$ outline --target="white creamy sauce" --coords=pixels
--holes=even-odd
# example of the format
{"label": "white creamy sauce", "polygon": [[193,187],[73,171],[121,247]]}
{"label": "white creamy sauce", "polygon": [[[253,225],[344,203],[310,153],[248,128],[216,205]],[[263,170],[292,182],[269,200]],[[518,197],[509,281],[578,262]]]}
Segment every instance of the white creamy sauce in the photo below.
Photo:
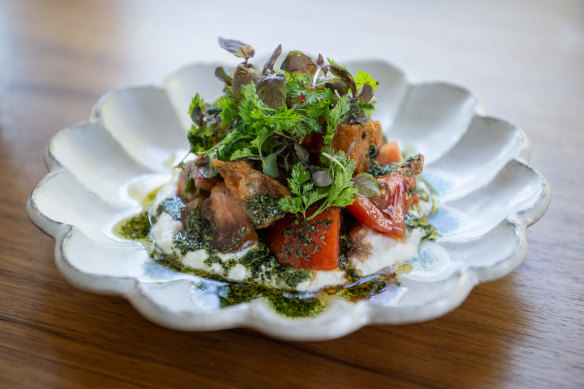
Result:
{"label": "white creamy sauce", "polygon": [[[362,244],[364,248],[359,255],[354,254],[349,257],[349,264],[362,276],[371,275],[383,269],[389,269],[393,271],[400,265],[416,256],[424,231],[420,229],[415,229],[407,232],[403,238],[397,239],[385,236],[364,226],[360,234]],[[173,219],[169,214],[162,212],[158,217],[151,229],[151,238],[162,252],[175,255],[182,264],[193,269],[199,269],[221,275],[235,281],[243,281],[252,276],[246,267],[240,263],[231,266],[226,274],[222,264],[205,262],[210,257],[206,250],[202,249],[190,251],[183,256],[173,243],[173,235],[182,228],[182,223]],[[331,271],[313,271],[311,278],[298,284],[296,290],[303,292],[316,291],[326,287],[346,284],[348,280],[346,273],[339,269]],[[177,178],[175,174],[171,183],[160,189],[151,206],[154,211],[163,200],[175,195]],[[247,254],[258,246],[254,244],[235,252],[229,253],[219,253],[215,256],[224,264],[228,261],[234,261],[238,262]],[[420,201],[419,206],[425,216],[431,213],[433,205],[431,201],[427,202]],[[276,287],[279,285],[267,285]]]}
{"label": "white creamy sauce", "polygon": [[208,266],[203,262],[210,257],[205,249],[200,249],[188,252],[183,256],[179,256],[179,258],[184,265],[193,268],[199,269],[203,269],[207,270]]}
{"label": "white creamy sauce", "polygon": [[[174,250],[166,253],[175,253],[183,265],[196,269],[200,269],[222,275],[230,279],[237,281],[241,281],[247,278],[247,269],[242,264],[236,264],[230,269],[228,274],[225,274],[223,267],[220,263],[214,263],[209,266],[205,261],[210,257],[206,250],[202,249],[190,251],[183,256],[179,251],[173,248]],[[245,256],[250,251],[256,248],[256,245],[252,245],[244,249],[230,253],[220,253],[216,256],[224,263],[225,263],[231,260],[239,260]]]}
{"label": "white creamy sauce", "polygon": [[306,291],[315,291],[326,287],[345,284],[347,282],[346,273],[341,270],[334,270],[330,271],[313,271],[312,279],[299,283],[296,288],[299,291],[305,292]]}
{"label": "white creamy sauce", "polygon": [[181,229],[182,229],[182,223],[173,219],[171,216],[166,213],[161,213],[156,222],[152,227],[150,232],[153,242],[164,252],[169,254],[174,252],[173,235]]}
{"label": "white creamy sauce", "polygon": [[365,276],[373,274],[383,269],[388,268],[395,270],[395,268],[416,255],[421,239],[425,233],[420,229],[415,229],[411,231],[407,231],[403,239],[393,239],[363,226],[366,232],[362,238],[361,243],[367,247],[367,255],[354,255],[349,258],[351,264],[361,276]]}
{"label": "white creamy sauce", "polygon": [[234,280],[236,281],[240,281],[244,280],[247,276],[247,269],[241,264],[236,264],[231,270],[229,274],[229,278]]}

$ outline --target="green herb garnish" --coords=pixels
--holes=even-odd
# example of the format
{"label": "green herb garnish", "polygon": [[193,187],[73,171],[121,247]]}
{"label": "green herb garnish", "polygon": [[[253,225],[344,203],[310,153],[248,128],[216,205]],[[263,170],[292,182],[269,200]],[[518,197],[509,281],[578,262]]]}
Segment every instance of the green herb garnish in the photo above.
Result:
{"label": "green herb garnish", "polygon": [[224,94],[213,103],[207,103],[198,94],[193,98],[189,111],[193,124],[188,137],[193,153],[205,155],[211,161],[215,159],[230,161],[245,159],[252,162],[256,168],[272,178],[283,180],[288,177],[288,181],[297,190],[292,190],[293,197],[283,199],[278,203],[281,212],[301,213],[304,217],[309,207],[314,206],[316,211],[309,217],[315,216],[330,206],[345,206],[352,203],[356,184],[360,192],[374,193],[375,189],[370,180],[362,176],[353,182],[354,163],[345,156],[336,154],[331,148],[323,148],[320,153],[320,163],[311,166],[302,144],[303,138],[312,133],[322,134],[322,145],[330,145],[339,123],[362,123],[373,107],[371,100],[378,83],[367,73],[360,71],[353,77],[346,68],[329,59],[326,64],[321,54],[314,60],[300,51],[292,51],[287,54],[279,70],[274,68],[275,62],[282,52],[281,44],[277,47],[258,74],[249,61],[254,57],[254,49],[249,45],[239,41],[219,38],[220,46],[243,60],[230,75],[223,67],[216,68],[215,75],[224,82]]}
{"label": "green herb garnish", "polygon": [[[330,184],[325,186],[319,187],[315,181],[310,180],[311,176],[310,172],[301,164],[294,165],[291,178],[288,179],[288,184],[293,196],[280,199],[279,203],[281,208],[288,212],[302,214],[303,218],[307,220],[311,219],[331,206],[336,206],[343,207],[354,203],[354,196],[357,192],[351,179],[355,168],[355,162],[347,157],[341,152],[331,155],[325,152],[321,152],[323,156],[328,159],[329,170],[320,170],[326,173],[330,178]],[[308,216],[307,214],[310,208],[321,200],[323,200],[317,208]]]}

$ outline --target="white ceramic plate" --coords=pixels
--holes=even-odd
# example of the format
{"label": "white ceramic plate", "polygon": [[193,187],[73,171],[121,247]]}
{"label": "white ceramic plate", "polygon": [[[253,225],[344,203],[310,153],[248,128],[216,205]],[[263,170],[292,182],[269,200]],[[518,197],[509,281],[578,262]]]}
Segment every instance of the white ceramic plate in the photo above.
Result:
{"label": "white ceramic plate", "polygon": [[209,99],[221,93],[221,83],[213,77],[214,64],[197,64],[186,66],[169,77],[163,86],[128,87],[108,92],[96,105],[90,120],[66,128],[56,134],[47,148],[46,163],[50,171],[34,190],[28,204],[28,214],[35,224],[56,239],[56,261],[60,270],[73,285],[86,290],[125,296],[144,316],[161,325],[182,330],[216,330],[235,327],[248,327],[279,338],[298,340],[320,340],[340,337],[370,323],[397,324],[421,321],[438,317],[459,306],[477,283],[500,278],[515,269],[527,255],[526,228],[543,216],[551,199],[550,188],[545,179],[528,164],[530,145],[523,131],[506,121],[478,114],[476,98],[463,88],[443,83],[411,84],[401,70],[381,61],[362,61],[348,64],[351,71],[361,69],[370,73],[381,82],[376,94],[378,102],[375,118],[381,121],[389,139],[398,139],[402,146],[424,153],[426,162],[423,175],[439,193],[439,211],[431,218],[441,235],[436,242],[425,242],[412,262],[413,272],[399,277],[402,285],[367,301],[352,303],[338,299],[317,317],[293,319],[278,315],[264,299],[222,308],[217,307],[217,297],[202,290],[200,278],[170,270],[155,263],[140,244],[121,240],[112,234],[112,227],[118,221],[140,211],[140,199],[170,178],[170,166],[185,155],[188,144],[185,133],[190,121],[186,110],[195,91]]}

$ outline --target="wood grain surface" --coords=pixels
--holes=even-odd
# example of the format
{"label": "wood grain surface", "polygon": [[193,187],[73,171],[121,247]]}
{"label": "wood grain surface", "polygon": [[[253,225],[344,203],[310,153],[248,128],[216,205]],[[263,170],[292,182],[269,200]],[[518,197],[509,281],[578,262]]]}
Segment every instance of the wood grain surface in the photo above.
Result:
{"label": "wood grain surface", "polygon": [[[245,2],[143,1],[79,1],[1,0],[0,13],[0,388],[94,387],[359,387],[389,385],[393,387],[541,388],[582,387],[584,380],[584,156],[584,3],[580,1],[416,1],[408,2],[340,1],[328,3],[301,1],[279,6],[274,1]],[[54,265],[54,241],[31,224],[24,211],[28,195],[46,172],[42,154],[51,137],[64,126],[87,119],[93,104],[106,91],[129,84],[158,82],[181,65],[191,61],[232,59],[215,45],[217,35],[242,39],[265,53],[281,42],[286,49],[304,49],[335,58],[382,57],[407,70],[414,80],[444,80],[463,85],[476,94],[489,114],[510,120],[524,129],[533,144],[532,163],[550,181],[554,197],[550,208],[542,220],[528,230],[529,253],[524,263],[508,277],[476,287],[461,307],[437,320],[404,326],[369,326],[338,340],[323,342],[282,342],[245,329],[198,333],[178,332],[162,328],[144,319],[123,298],[90,294],[71,287]]]}

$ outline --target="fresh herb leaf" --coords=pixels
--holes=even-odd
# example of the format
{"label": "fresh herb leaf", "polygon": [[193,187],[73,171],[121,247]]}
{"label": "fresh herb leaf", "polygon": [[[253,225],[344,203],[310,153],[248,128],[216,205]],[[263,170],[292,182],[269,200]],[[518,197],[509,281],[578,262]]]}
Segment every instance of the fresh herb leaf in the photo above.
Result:
{"label": "fresh herb leaf", "polygon": [[[357,192],[351,179],[355,168],[355,161],[344,157],[327,154],[331,160],[329,173],[332,180],[331,185],[324,187],[315,187],[315,181],[308,182],[311,176],[307,168],[301,164],[294,165],[292,172],[292,177],[288,179],[288,182],[291,192],[298,197],[285,197],[279,200],[279,204],[282,210],[293,213],[301,213],[304,219],[309,220],[313,218],[331,206],[336,206],[343,207],[354,203],[354,197]],[[307,215],[310,207],[323,199],[324,200],[308,217]]]}
{"label": "fresh herb leaf", "polygon": [[205,108],[205,104],[199,93],[195,93],[197,94],[192,98],[191,103],[188,110],[188,114],[190,115],[193,122],[198,125],[202,125],[203,113]]}
{"label": "fresh herb leaf", "polygon": [[333,180],[328,170],[317,170],[312,174],[312,178],[316,184],[317,186],[322,187],[330,186],[332,184]]}
{"label": "fresh herb leaf", "polygon": [[360,92],[357,96],[358,99],[364,103],[369,103],[373,97],[373,90],[370,84],[364,84]]}
{"label": "fresh herb leaf", "polygon": [[227,85],[231,86],[233,81],[232,77],[228,75],[223,67],[217,67],[215,70],[214,75],[221,80]]}
{"label": "fresh herb leaf", "polygon": [[302,128],[301,121],[302,117],[293,111],[293,109],[289,109],[284,106],[279,110],[271,108],[260,99],[256,91],[256,86],[252,84],[248,84],[243,89],[243,98],[239,107],[239,114],[246,125],[258,131],[264,128],[268,128],[272,131],[285,132],[300,136],[304,136],[306,131]]}
{"label": "fresh herb leaf", "polygon": [[322,54],[319,54],[317,59],[316,64],[318,67],[322,67],[324,64],[324,60]]}
{"label": "fresh herb leaf", "polygon": [[282,51],[282,46],[280,43],[276,48],[272,54],[267,60],[262,70],[262,74],[266,74],[269,71],[273,72],[274,71],[273,67],[275,62],[280,55]]}
{"label": "fresh herb leaf", "polygon": [[257,81],[257,76],[254,70],[242,64],[239,64],[236,69],[233,76],[233,82],[232,87],[235,101],[240,101],[242,98],[242,88],[247,85],[251,84],[255,84]]}
{"label": "fresh herb leaf", "polygon": [[330,65],[339,67],[345,70],[347,70],[345,66],[342,66],[337,63],[337,62],[332,59],[327,57],[327,61]]}
{"label": "fresh herb leaf", "polygon": [[348,89],[346,85],[342,82],[327,82],[324,84],[326,88],[341,96],[346,95],[348,91]]}
{"label": "fresh herb leaf", "polygon": [[308,74],[313,75],[316,71],[317,67],[309,56],[306,55],[299,51],[290,51],[284,60],[281,65],[281,69],[286,71],[290,73],[299,72],[305,72]]}
{"label": "fresh herb leaf", "polygon": [[370,74],[361,70],[358,70],[358,71],[353,77],[357,90],[360,90],[365,84],[369,84],[372,88],[373,91],[377,91],[376,90],[379,84],[379,82],[374,79],[373,78]]}
{"label": "fresh herb leaf", "polygon": [[326,134],[324,138],[324,143],[328,145],[332,142],[337,126],[345,120],[350,110],[351,106],[348,95],[344,95],[339,98],[334,107],[328,112],[326,116],[327,130]]}
{"label": "fresh herb leaf", "polygon": [[356,85],[350,72],[346,68],[335,65],[330,65],[329,69],[332,73],[340,79],[347,87],[352,92],[353,96],[356,96]]}
{"label": "fresh herb leaf", "polygon": [[298,143],[294,143],[293,146],[296,154],[298,158],[301,162],[305,162],[308,161],[309,157],[309,154],[307,150],[299,144]]}
{"label": "fresh herb leaf", "polygon": [[235,101],[232,88],[228,87],[224,89],[224,95],[219,98],[214,104],[220,111],[220,115],[222,118],[222,127],[228,127],[233,124],[234,124],[238,116],[237,111],[237,104]]}
{"label": "fresh herb leaf", "polygon": [[250,46],[240,41],[228,39],[226,39],[219,37],[218,40],[220,47],[232,53],[237,57],[243,58],[247,61],[249,58],[253,57],[255,53],[254,49]]}
{"label": "fresh herb leaf", "polygon": [[370,197],[378,196],[381,194],[378,185],[376,178],[372,175],[368,173],[363,172],[356,175],[352,180],[357,191],[357,194],[361,196]]}
{"label": "fresh herb leaf", "polygon": [[292,169],[292,174],[288,181],[289,188],[292,194],[297,195],[294,197],[284,197],[279,200],[279,205],[282,210],[286,212],[297,213],[301,213],[305,219],[306,217],[306,213],[309,207],[318,201],[325,198],[327,196],[326,189],[322,188],[314,189],[314,183],[308,182],[311,177],[310,173],[306,167],[300,163],[294,165]]}
{"label": "fresh herb leaf", "polygon": [[252,157],[257,156],[257,153],[253,152],[251,148],[247,147],[239,149],[238,149],[234,151],[231,155],[230,160],[233,161],[239,159]]}
{"label": "fresh herb leaf", "polygon": [[266,157],[262,159],[262,163],[263,173],[273,178],[278,178],[279,176],[279,172],[276,158],[277,158],[276,154],[272,153],[273,154],[270,154]]}
{"label": "fresh herb leaf", "polygon": [[256,87],[258,96],[265,104],[271,108],[278,110],[285,104],[286,100],[285,75],[282,73],[273,73],[273,74],[262,76],[258,81]]}
{"label": "fresh herb leaf", "polygon": [[310,173],[302,164],[297,164],[293,166],[291,177],[288,181],[291,192],[299,196],[301,195],[302,191],[302,185],[311,178]]}

